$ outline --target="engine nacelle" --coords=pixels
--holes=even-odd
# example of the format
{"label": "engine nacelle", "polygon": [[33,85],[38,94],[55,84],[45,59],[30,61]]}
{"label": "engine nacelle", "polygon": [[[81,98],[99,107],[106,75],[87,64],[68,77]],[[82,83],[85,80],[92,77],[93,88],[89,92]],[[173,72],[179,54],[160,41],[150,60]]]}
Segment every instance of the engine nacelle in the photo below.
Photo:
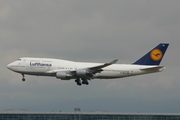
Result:
{"label": "engine nacelle", "polygon": [[88,77],[87,74],[88,76],[88,71],[84,69],[79,69],[76,71],[76,75],[79,77],[84,78]]}
{"label": "engine nacelle", "polygon": [[56,74],[56,78],[63,80],[70,80],[72,76],[71,75],[64,72],[57,72]]}

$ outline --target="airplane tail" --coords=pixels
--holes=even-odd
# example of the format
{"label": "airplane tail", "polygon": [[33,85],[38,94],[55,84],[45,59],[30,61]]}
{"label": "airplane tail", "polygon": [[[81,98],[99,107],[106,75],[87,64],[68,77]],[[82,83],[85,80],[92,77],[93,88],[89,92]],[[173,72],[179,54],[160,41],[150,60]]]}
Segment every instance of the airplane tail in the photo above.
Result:
{"label": "airplane tail", "polygon": [[132,64],[141,65],[159,65],[167,49],[169,45],[170,44],[165,43],[161,43],[153,49],[141,58],[134,63]]}

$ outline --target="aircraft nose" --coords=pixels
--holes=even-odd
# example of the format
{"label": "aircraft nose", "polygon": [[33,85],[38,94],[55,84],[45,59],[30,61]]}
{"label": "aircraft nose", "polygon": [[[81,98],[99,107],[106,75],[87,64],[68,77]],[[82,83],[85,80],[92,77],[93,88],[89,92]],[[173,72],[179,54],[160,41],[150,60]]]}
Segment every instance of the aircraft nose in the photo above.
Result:
{"label": "aircraft nose", "polygon": [[7,65],[7,68],[10,70],[12,70],[12,63],[11,63]]}
{"label": "aircraft nose", "polygon": [[11,70],[11,63],[7,65],[7,68]]}
{"label": "aircraft nose", "polygon": [[9,70],[16,71],[17,67],[16,69],[16,64],[18,63],[15,62],[13,62],[9,64],[8,63],[7,67]]}

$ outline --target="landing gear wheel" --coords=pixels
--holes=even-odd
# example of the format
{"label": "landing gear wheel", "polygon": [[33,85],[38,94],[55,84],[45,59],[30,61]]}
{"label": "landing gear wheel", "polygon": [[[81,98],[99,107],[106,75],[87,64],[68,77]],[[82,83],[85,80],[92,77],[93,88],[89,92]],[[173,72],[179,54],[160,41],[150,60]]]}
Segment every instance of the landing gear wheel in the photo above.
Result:
{"label": "landing gear wheel", "polygon": [[81,83],[77,83],[77,85],[81,86]]}
{"label": "landing gear wheel", "polygon": [[88,79],[82,79],[83,82],[81,83],[87,85],[89,84],[87,80]]}
{"label": "landing gear wheel", "polygon": [[22,81],[25,81],[25,78],[23,78]]}
{"label": "landing gear wheel", "polygon": [[78,78],[74,81],[78,84],[77,85],[81,86],[81,82],[79,78]]}

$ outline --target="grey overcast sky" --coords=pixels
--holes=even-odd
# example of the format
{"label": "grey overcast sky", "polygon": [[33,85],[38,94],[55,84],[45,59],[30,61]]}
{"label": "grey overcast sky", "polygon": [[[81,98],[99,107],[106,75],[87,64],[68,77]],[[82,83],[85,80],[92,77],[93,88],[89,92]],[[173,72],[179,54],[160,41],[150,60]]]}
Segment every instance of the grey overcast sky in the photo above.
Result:
{"label": "grey overcast sky", "polygon": [[[112,112],[180,112],[180,78],[179,74],[180,62],[180,12],[180,0],[0,0],[0,74],[0,111],[8,109],[26,109],[30,111],[73,111],[75,107],[79,107],[83,111],[96,111],[98,110]],[[77,86],[73,80],[69,81],[64,81],[51,77],[46,77],[26,76],[26,82],[21,82],[22,76],[7,69],[6,65],[20,57],[40,57],[66,59],[75,61],[98,62],[108,62],[117,58],[119,59],[118,63],[131,63],[135,61],[154,47],[161,42],[171,43],[161,64],[167,66],[163,72],[159,73],[120,79],[108,80],[92,80],[88,86]]]}

